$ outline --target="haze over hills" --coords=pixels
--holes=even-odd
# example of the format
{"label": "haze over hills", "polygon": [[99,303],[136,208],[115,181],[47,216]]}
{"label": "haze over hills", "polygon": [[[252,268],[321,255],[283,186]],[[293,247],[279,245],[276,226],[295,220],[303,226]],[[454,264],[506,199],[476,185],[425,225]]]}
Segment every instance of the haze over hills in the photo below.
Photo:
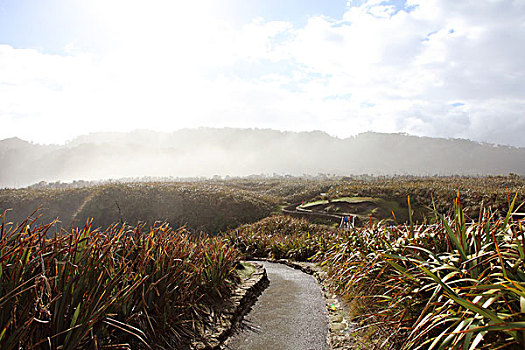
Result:
{"label": "haze over hills", "polygon": [[195,129],[185,129],[169,133],[146,131],[137,131],[126,133],[98,133],[81,136],[63,145],[40,145],[13,138],[0,141],[0,187],[20,187],[43,181],[52,182],[56,181],[93,180],[113,178],[153,176],[192,177],[200,176],[209,177],[216,175],[245,176],[253,174],[285,174],[296,175],[326,173],[341,175],[363,174],[386,175],[494,175],[513,173],[525,175],[525,148],[499,146],[458,139],[446,139],[410,136],[405,134],[364,133],[350,138],[340,139],[319,131],[309,132],[284,132],[266,129],[199,128]]}

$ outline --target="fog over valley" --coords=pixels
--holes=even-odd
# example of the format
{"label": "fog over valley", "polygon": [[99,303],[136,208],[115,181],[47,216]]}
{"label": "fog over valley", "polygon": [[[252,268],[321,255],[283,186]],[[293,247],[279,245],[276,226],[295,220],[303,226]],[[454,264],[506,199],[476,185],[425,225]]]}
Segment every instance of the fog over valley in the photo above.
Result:
{"label": "fog over valley", "polygon": [[377,175],[493,175],[513,173],[525,175],[525,149],[521,148],[480,143],[466,140],[409,136],[405,134],[362,133],[354,137],[340,139],[319,131],[307,132],[285,132],[267,129],[197,128],[166,133],[140,130],[126,133],[96,133],[78,137],[62,145],[43,145],[30,143],[17,138],[0,140],[0,187],[24,187],[41,181],[52,182],[59,181],[117,179],[129,177],[185,177],[246,176],[254,174],[307,175],[327,174],[344,175],[372,174]]}

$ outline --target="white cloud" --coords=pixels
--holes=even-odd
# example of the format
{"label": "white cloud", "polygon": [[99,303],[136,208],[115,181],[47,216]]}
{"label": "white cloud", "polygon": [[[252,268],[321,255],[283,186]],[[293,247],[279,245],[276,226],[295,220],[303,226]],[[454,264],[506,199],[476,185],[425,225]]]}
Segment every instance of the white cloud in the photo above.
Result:
{"label": "white cloud", "polygon": [[[98,2],[90,11],[99,13],[113,47],[101,54],[87,54],[75,47],[68,56],[47,55],[34,50],[21,50],[0,44],[0,123],[0,137],[19,136],[41,142],[65,141],[76,135],[99,130],[130,130],[138,128],[165,130],[197,126],[267,127],[291,130],[321,129],[342,137],[369,130],[447,137],[464,137],[476,140],[525,146],[525,67],[525,0],[482,1],[408,0],[409,9],[398,11],[390,4],[377,0],[351,4],[342,18],[312,17],[304,27],[298,28],[289,23],[256,19],[240,28],[214,18],[214,1],[193,5],[156,0],[146,7],[142,1],[107,0]],[[121,13],[124,4],[128,5],[126,13]]]}
{"label": "white cloud", "polygon": [[[315,72],[331,74],[326,90],[336,95],[329,87],[337,87],[339,95],[349,94],[357,104],[376,104],[373,108],[359,109],[360,120],[369,120],[370,130],[378,119],[383,120],[376,129],[386,131],[404,131],[421,135],[459,137],[502,143],[525,145],[518,135],[524,133],[523,124],[525,114],[516,108],[525,100],[525,70],[522,64],[525,54],[525,11],[524,2],[500,1],[495,2],[463,1],[410,1],[416,8],[409,12],[401,11],[393,14],[392,8],[371,1],[361,6],[349,8],[342,23],[324,18],[313,18],[307,27],[298,31],[297,39],[290,45],[292,54],[297,60]],[[501,132],[495,133],[479,126],[479,119],[487,121],[481,125],[497,125],[503,120],[516,128],[500,126]],[[462,101],[466,106],[460,110],[450,106],[455,101]]]}

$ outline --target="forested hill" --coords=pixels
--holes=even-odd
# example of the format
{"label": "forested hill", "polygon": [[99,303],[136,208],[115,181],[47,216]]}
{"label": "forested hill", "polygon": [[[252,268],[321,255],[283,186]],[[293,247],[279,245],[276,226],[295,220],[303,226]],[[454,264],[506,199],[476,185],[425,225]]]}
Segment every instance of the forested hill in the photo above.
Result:
{"label": "forested hill", "polygon": [[360,174],[389,175],[495,175],[513,173],[525,175],[525,149],[512,147],[478,143],[466,140],[419,137],[400,134],[365,133],[342,140],[322,132],[285,132],[263,129],[226,129],[198,128],[166,133],[147,131],[137,131],[126,133],[97,133],[79,137],[63,145],[40,145],[13,138],[0,141],[0,187],[24,186],[41,181],[71,181],[77,179],[91,180],[111,178],[158,176],[186,177],[222,175],[243,176],[254,174],[285,174],[296,175],[326,173],[341,175]]}

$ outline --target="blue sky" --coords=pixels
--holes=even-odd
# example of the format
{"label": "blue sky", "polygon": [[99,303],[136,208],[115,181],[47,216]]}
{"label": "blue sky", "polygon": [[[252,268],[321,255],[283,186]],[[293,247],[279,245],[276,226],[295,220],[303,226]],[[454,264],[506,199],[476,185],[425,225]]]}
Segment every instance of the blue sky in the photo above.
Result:
{"label": "blue sky", "polygon": [[16,136],[41,143],[62,143],[87,132],[149,129],[166,131],[198,126],[265,128],[298,131],[320,130],[344,138],[366,131],[401,132],[424,136],[464,138],[485,142],[525,146],[525,45],[525,0],[400,0],[392,1],[370,0],[202,0],[198,1],[142,0],[0,0],[0,124],[0,139]]}
{"label": "blue sky", "polygon": [[34,0],[2,0],[0,4],[0,42],[19,48],[35,48],[47,53],[63,53],[66,46],[77,39],[89,40],[89,20],[82,16],[80,7],[76,2],[64,0],[49,0],[44,1]]}
{"label": "blue sky", "polygon": [[[82,5],[81,1],[61,0],[1,0],[0,5],[0,42],[11,45],[17,48],[35,48],[47,53],[63,54],[68,46],[73,43],[94,51],[104,49],[104,33],[98,31],[97,27],[103,25],[90,11],[89,6]],[[304,26],[310,17],[322,15],[334,18],[340,18],[344,13],[347,7],[346,0],[283,0],[225,0],[220,3],[220,7],[216,8],[218,17],[238,26],[249,23],[256,17],[277,21],[287,21],[297,26]]]}
{"label": "blue sky", "polygon": [[346,7],[346,0],[333,0],[329,1],[317,0],[288,0],[290,1],[274,0],[261,1],[255,0],[229,0],[224,16],[237,24],[244,24],[252,20],[253,18],[260,17],[271,20],[288,21],[298,26],[305,25],[309,17],[323,15],[335,18],[339,18],[344,14]]}

